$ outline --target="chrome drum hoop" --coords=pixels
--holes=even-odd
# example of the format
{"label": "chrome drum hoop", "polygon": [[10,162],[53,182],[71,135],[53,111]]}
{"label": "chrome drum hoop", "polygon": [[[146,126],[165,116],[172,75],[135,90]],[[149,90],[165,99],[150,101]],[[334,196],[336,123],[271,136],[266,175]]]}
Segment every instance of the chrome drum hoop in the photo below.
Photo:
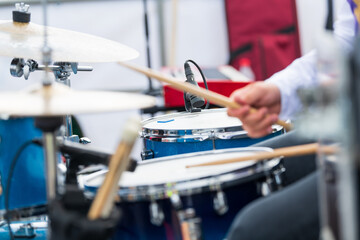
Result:
{"label": "chrome drum hoop", "polygon": [[[192,113],[184,112],[164,115],[155,117],[142,121],[142,132],[140,133],[140,137],[153,141],[166,142],[196,142],[203,141],[209,139],[233,139],[248,138],[247,133],[243,128],[240,119],[238,125],[235,125],[209,128],[197,128],[181,129],[151,128],[146,127],[147,124],[157,121],[180,118],[188,116],[193,116],[195,117],[200,115],[225,113],[226,109],[222,108],[220,109],[216,109],[204,110],[198,113]],[[283,127],[278,125],[273,125],[273,132],[283,131]]]}
{"label": "chrome drum hoop", "polygon": [[[237,169],[217,175],[175,182],[168,182],[160,184],[136,186],[137,187],[120,187],[118,194],[120,201],[128,202],[147,201],[151,201],[165,199],[169,199],[172,194],[177,194],[180,196],[189,196],[189,195],[212,191],[233,186],[249,180],[249,177],[255,178],[266,175],[270,172],[282,167],[280,166],[281,158],[276,158],[265,161],[257,162],[250,166],[243,168]],[[237,148],[221,150],[216,150],[193,153],[190,153],[144,161],[139,163],[139,165],[150,164],[153,162],[164,161],[168,161],[196,156],[211,154],[216,154],[236,152],[247,152],[251,151],[256,152],[261,152],[266,151],[271,152],[272,148],[260,147],[252,148],[251,146],[246,148]],[[107,170],[104,170],[91,175],[90,175],[88,179],[94,178],[107,172]],[[93,192],[85,191],[86,196],[90,198],[95,197]]]}

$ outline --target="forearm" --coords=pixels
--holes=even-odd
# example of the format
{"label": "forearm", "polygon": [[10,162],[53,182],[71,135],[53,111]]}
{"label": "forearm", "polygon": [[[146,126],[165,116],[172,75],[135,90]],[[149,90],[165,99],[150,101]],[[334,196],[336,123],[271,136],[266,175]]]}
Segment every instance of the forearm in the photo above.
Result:
{"label": "forearm", "polygon": [[281,106],[280,119],[292,119],[301,108],[302,106],[299,98],[296,91],[300,88],[304,88],[316,86],[317,83],[316,78],[316,50],[311,51],[311,52],[296,60],[285,69],[275,74],[266,81],[274,84],[280,89],[281,99]]}

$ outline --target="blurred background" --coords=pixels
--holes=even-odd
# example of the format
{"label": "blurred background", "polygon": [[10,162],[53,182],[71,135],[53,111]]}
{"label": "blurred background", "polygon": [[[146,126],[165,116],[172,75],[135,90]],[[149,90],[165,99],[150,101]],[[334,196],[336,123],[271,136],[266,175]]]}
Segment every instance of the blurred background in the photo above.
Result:
{"label": "blurred background", "polygon": [[[131,0],[103,1],[50,1],[48,9],[48,22],[49,26],[86,33],[113,40],[135,49],[140,52],[140,56],[131,62],[147,67],[144,13],[144,3],[146,3],[149,28],[149,38],[151,62],[153,68],[158,70],[168,66],[181,67],[187,59],[194,59],[200,66],[214,67],[231,64],[236,68],[236,62],[230,62],[231,52],[234,34],[230,32],[229,25],[234,24],[245,26],[248,24],[246,17],[236,19],[237,15],[227,8],[229,2],[236,2],[240,9],[250,1],[198,0],[180,0],[176,1],[164,0]],[[71,87],[78,90],[110,90],[115,91],[146,92],[149,87],[148,79],[115,63],[90,64],[94,68],[93,72],[81,72],[71,75]],[[80,124],[84,134],[92,140],[92,145],[108,151],[114,150],[121,135],[122,124],[129,116],[140,112],[135,110],[126,112],[86,115],[76,116]],[[299,54],[305,54],[313,48],[315,43],[317,34],[324,28],[326,17],[326,0],[294,0],[290,2],[296,6],[294,14],[296,21],[299,44]],[[0,90],[19,90],[41,80],[42,72],[33,72],[28,80],[12,77],[9,72],[11,58],[0,57]],[[40,1],[23,1],[30,5],[31,21],[38,24],[43,24],[43,16]],[[15,1],[0,1],[0,12],[1,20],[11,20]],[[254,19],[265,16],[267,12],[254,10],[251,15]],[[339,10],[342,0],[335,0],[335,14]],[[158,82],[154,79],[152,83],[154,88],[162,88]],[[159,105],[163,104],[163,97],[158,97]],[[230,22],[229,18],[241,21],[241,23]],[[143,120],[151,116],[142,114]],[[257,80],[262,80],[261,76],[257,76]],[[78,63],[82,65],[89,65],[85,63]],[[268,8],[269,12],[275,10]],[[142,147],[138,144],[137,149]]]}

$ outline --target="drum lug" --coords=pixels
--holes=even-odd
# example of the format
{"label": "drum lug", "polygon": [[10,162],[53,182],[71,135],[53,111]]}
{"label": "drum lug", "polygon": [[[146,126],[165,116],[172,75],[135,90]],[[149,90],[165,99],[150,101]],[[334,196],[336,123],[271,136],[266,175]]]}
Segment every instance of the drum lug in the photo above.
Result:
{"label": "drum lug", "polygon": [[35,238],[36,236],[34,228],[29,222],[28,224],[24,224],[14,233],[14,237],[17,238]]}
{"label": "drum lug", "polygon": [[277,186],[277,190],[281,189],[283,185],[283,181],[285,172],[286,171],[284,167],[282,166],[281,165],[280,169],[274,171],[273,175],[274,175],[275,182]]}
{"label": "drum lug", "polygon": [[262,196],[266,196],[270,194],[272,192],[271,187],[271,182],[270,184],[267,180],[266,182],[262,182],[261,185],[261,192]]}
{"label": "drum lug", "polygon": [[265,182],[262,182],[261,187],[261,192],[262,196],[266,196],[270,194],[272,192],[277,189],[278,185],[277,187],[277,182],[275,181],[274,180],[271,176],[267,176]]}
{"label": "drum lug", "polygon": [[154,158],[154,152],[151,150],[144,150],[141,152],[141,156],[142,160],[145,160]]}
{"label": "drum lug", "polygon": [[179,195],[174,193],[170,198],[171,203],[175,210],[177,210],[177,211],[182,209],[182,203]]}
{"label": "drum lug", "polygon": [[225,215],[223,214],[227,213],[229,206],[228,208],[227,199],[225,193],[223,191],[219,190],[220,191],[217,191],[215,196],[213,200],[214,208],[215,212],[220,215]]}
{"label": "drum lug", "polygon": [[184,211],[184,219],[181,220],[181,228],[183,237],[182,239],[196,240],[200,240],[204,238],[202,238],[201,223],[201,218],[197,217],[196,218],[195,211],[193,208],[189,208]]}
{"label": "drum lug", "polygon": [[154,201],[153,200],[150,204],[149,208],[150,212],[150,219],[151,223],[155,225],[156,226],[161,226],[163,223],[165,217],[163,211],[159,205]]}

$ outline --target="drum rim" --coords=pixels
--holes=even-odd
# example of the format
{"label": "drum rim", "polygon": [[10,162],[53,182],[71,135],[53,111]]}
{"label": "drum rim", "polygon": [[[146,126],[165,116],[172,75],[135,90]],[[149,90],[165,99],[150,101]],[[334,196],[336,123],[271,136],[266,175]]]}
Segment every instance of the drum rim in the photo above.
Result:
{"label": "drum rim", "polygon": [[[148,123],[155,121],[161,120],[163,118],[169,118],[179,116],[184,116],[193,114],[195,113],[183,112],[168,114],[160,116],[152,117],[143,121],[142,122],[142,130],[139,137],[153,141],[166,142],[192,142],[203,141],[209,139],[231,139],[248,138],[247,133],[242,127],[242,123],[239,119],[239,125],[237,126],[222,127],[216,128],[207,128],[181,129],[176,130],[163,128],[164,129],[151,129],[144,126]],[[227,108],[220,108],[218,109],[207,109],[195,114],[204,114],[207,112],[225,112]],[[273,129],[272,133],[282,131],[283,127],[279,125],[272,125]],[[229,134],[226,137],[226,133],[231,133]]]}
{"label": "drum rim", "polygon": [[[184,180],[173,183],[168,182],[159,184],[147,185],[143,185],[132,187],[120,187],[118,194],[120,201],[128,202],[147,201],[166,199],[170,198],[174,194],[181,196],[185,196],[202,193],[204,192],[215,191],[245,182],[250,178],[264,175],[268,172],[279,167],[282,158],[274,158],[270,160],[258,162],[240,169],[239,168],[219,174],[211,176],[207,176],[196,179]],[[274,151],[270,148],[264,147],[247,147],[245,148],[236,148],[205,151],[175,155],[145,161],[138,163],[141,165],[146,165],[154,162],[165,161],[209,154],[216,154],[236,152],[252,151],[256,150],[260,152],[265,151],[269,152]],[[97,177],[106,173],[108,170],[103,170],[96,173],[89,175],[84,185],[84,189],[85,195],[89,198],[93,198],[95,194],[94,192],[97,187],[85,185],[87,181]],[[192,185],[191,189],[188,185]]]}
{"label": "drum rim", "polygon": [[[19,219],[29,218],[46,214],[48,213],[48,205],[46,204],[37,204],[39,205],[30,206],[26,207],[16,208],[8,210],[8,212],[11,221],[15,221]],[[1,209],[0,211],[0,215],[3,219],[5,217],[6,211],[5,209]]]}

